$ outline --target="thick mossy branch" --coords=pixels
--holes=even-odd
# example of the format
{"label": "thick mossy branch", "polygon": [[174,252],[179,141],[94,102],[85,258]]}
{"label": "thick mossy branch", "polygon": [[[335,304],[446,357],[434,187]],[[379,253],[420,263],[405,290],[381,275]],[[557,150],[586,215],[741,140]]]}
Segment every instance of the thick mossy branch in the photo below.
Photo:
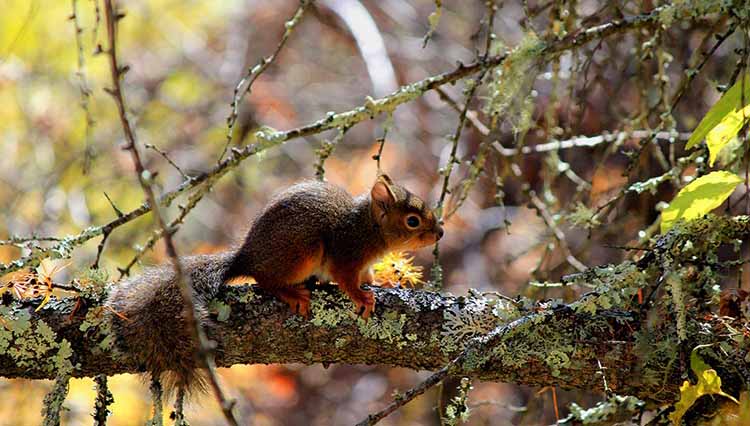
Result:
{"label": "thick mossy branch", "polygon": [[[687,369],[685,361],[690,349],[699,344],[717,343],[715,355],[703,354],[708,364],[719,372],[727,392],[734,393],[750,384],[745,361],[749,346],[741,335],[747,323],[710,314],[696,296],[712,283],[716,250],[723,244],[731,244],[750,235],[750,217],[709,217],[676,228],[656,242],[653,249],[640,261],[596,268],[566,279],[571,283],[595,288],[577,301],[567,304],[557,301],[533,302],[519,299],[517,303],[472,292],[464,298],[417,290],[375,288],[377,303],[375,315],[367,322],[354,315],[352,303],[334,286],[321,286],[314,291],[309,320],[292,314],[285,304],[251,286],[225,286],[210,306],[213,324],[206,331],[217,342],[216,363],[220,366],[256,363],[380,364],[422,370],[438,370],[462,353],[454,373],[486,380],[587,389],[604,389],[605,378],[609,391],[653,402],[674,402]],[[74,377],[142,371],[127,354],[119,352],[108,324],[113,314],[92,299],[80,304],[74,298],[53,299],[37,313],[38,299],[19,303],[6,295],[0,308],[0,375],[8,377],[54,378],[59,364],[71,362]],[[686,303],[678,307],[661,283],[667,278],[682,280]],[[639,305],[635,295],[639,287],[647,298],[645,305]],[[684,309],[685,323],[676,319]]]}

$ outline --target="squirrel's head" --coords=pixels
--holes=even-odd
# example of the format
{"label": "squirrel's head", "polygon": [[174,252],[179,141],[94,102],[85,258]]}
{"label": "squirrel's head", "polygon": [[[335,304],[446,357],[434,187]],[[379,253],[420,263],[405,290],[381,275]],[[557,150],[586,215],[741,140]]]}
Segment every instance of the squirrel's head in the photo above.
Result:
{"label": "squirrel's head", "polygon": [[415,250],[433,244],[443,236],[443,229],[436,216],[424,201],[401,186],[394,184],[388,176],[383,174],[379,176],[371,190],[371,207],[374,220],[379,226],[389,250]]}

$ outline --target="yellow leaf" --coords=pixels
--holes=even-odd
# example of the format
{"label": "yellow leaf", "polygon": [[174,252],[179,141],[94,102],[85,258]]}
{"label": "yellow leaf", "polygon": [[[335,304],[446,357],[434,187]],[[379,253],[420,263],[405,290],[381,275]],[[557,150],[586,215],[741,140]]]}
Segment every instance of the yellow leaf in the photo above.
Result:
{"label": "yellow leaf", "polygon": [[689,221],[703,216],[722,204],[732,193],[738,184],[744,181],[740,177],[732,173],[724,171],[716,171],[701,177],[692,182],[682,189],[662,213],[661,228],[662,233],[668,231],[677,221],[682,219]]}
{"label": "yellow leaf", "polygon": [[675,405],[675,410],[668,416],[675,426],[679,426],[682,418],[688,410],[701,396],[708,395],[720,395],[726,397],[739,404],[735,398],[721,390],[721,379],[714,369],[709,369],[702,372],[698,377],[698,384],[692,385],[686,380],[680,388],[680,399]]}
{"label": "yellow leaf", "polygon": [[706,141],[709,151],[709,165],[713,166],[718,155],[721,151],[737,134],[750,117],[750,104],[742,109],[729,112],[706,136]]}
{"label": "yellow leaf", "polygon": [[699,124],[687,142],[686,148],[692,148],[703,140],[710,131],[715,127],[729,114],[733,111],[740,110],[745,106],[742,102],[746,103],[750,102],[750,76],[744,75],[743,79],[738,79],[734,86],[727,91],[709,110]]}
{"label": "yellow leaf", "polygon": [[422,267],[413,264],[414,258],[408,256],[402,252],[392,252],[385,255],[381,261],[373,265],[374,278],[381,286],[388,287],[403,287],[408,286],[412,287],[422,283]]}

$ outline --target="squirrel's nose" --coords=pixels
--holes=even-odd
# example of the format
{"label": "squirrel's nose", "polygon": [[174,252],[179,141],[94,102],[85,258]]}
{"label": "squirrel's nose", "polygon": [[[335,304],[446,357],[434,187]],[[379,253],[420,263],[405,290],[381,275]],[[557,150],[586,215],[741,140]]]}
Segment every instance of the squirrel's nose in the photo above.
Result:
{"label": "squirrel's nose", "polygon": [[442,238],[444,234],[444,232],[443,228],[439,225],[436,226],[436,230],[437,238],[438,240]]}

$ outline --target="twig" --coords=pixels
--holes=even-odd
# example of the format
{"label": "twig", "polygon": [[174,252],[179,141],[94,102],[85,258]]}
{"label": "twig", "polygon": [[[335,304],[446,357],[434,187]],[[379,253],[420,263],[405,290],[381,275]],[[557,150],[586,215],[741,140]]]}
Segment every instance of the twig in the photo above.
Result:
{"label": "twig", "polygon": [[92,92],[86,74],[86,67],[82,34],[83,30],[78,13],[78,0],[71,0],[71,6],[72,10],[70,18],[74,26],[76,47],[77,51],[77,68],[76,75],[78,78],[79,88],[81,96],[81,106],[85,115],[85,143],[83,169],[83,175],[87,174],[90,169],[92,159],[95,151],[91,145],[91,135],[94,124],[93,116],[89,106],[89,102]]}
{"label": "twig", "polygon": [[581,272],[585,271],[588,268],[573,255],[569,247],[564,233],[559,228],[543,201],[539,198],[533,190],[529,190],[529,198],[536,210],[539,212],[548,228],[552,231],[557,241],[560,248],[565,256],[567,262],[576,269]]}
{"label": "twig", "polygon": [[37,242],[48,241],[56,242],[61,241],[61,238],[49,236],[33,236],[25,237],[12,236],[5,240],[0,240],[0,246],[5,245],[13,245],[22,247],[28,244]]}
{"label": "twig", "polygon": [[108,387],[108,380],[107,375],[101,374],[94,377],[95,386],[97,394],[94,404],[94,412],[92,415],[94,419],[94,426],[106,426],[108,417],[110,413],[108,406],[114,403],[114,398]]}
{"label": "twig", "polygon": [[377,169],[378,175],[382,173],[381,163],[383,150],[387,137],[389,131],[393,124],[393,113],[388,113],[385,122],[383,126],[383,135],[376,141],[379,143],[378,152],[372,157],[376,162]]}
{"label": "twig", "polygon": [[[703,54],[701,62],[696,66],[689,66],[685,72],[679,84],[671,104],[670,112],[674,110],[684,94],[687,88],[694,79],[700,72],[711,57],[726,39],[736,31],[737,22],[732,21],[727,31],[723,34],[716,34],[716,42],[709,52]],[[714,31],[710,31],[699,45],[702,46],[711,36],[715,34]],[[723,22],[723,18],[716,23],[715,27],[719,25]],[[699,52],[701,50],[696,50],[695,53]],[[693,63],[695,60],[691,60]]]}
{"label": "twig", "polygon": [[[205,184],[202,188],[192,193],[188,199],[188,202],[184,205],[180,205],[180,214],[171,221],[167,226],[171,235],[177,232],[178,228],[184,221],[186,217],[194,208],[202,198],[208,191],[210,187]],[[138,262],[145,252],[153,248],[156,242],[162,237],[163,233],[162,229],[156,229],[151,235],[144,245],[139,248],[134,256],[124,268],[118,268],[121,278],[129,275],[132,267]]]}
{"label": "twig", "polygon": [[61,422],[61,416],[60,414],[63,409],[63,404],[69,391],[69,384],[73,367],[70,365],[60,367],[54,382],[44,399],[42,413],[44,416],[41,426],[59,426]]}
{"label": "twig", "polygon": [[585,147],[589,148],[597,146],[604,143],[613,142],[620,144],[629,138],[640,139],[653,139],[670,140],[677,139],[686,141],[690,138],[690,133],[677,133],[664,131],[660,132],[654,132],[646,130],[627,131],[599,135],[595,136],[575,136],[572,138],[564,140],[552,140],[551,142],[529,146],[524,146],[520,148],[505,148],[498,142],[493,142],[493,146],[500,155],[507,157],[516,156],[519,152],[526,155],[531,154],[555,151],[565,149]]}
{"label": "twig", "polygon": [[123,216],[123,212],[117,207],[113,201],[106,192],[102,192],[107,200],[114,211],[118,218]]}
{"label": "twig", "polygon": [[251,92],[252,86],[257,79],[276,59],[278,55],[285,45],[288,39],[301,20],[306,9],[314,0],[301,0],[300,5],[291,19],[285,22],[285,30],[274,52],[268,57],[262,58],[258,64],[248,69],[246,74],[242,78],[235,87],[232,101],[230,105],[231,109],[230,114],[227,118],[227,126],[226,143],[219,157],[219,162],[222,161],[233,139],[234,127],[239,116],[239,106],[245,96]]}
{"label": "twig", "polygon": [[93,269],[99,268],[99,263],[106,243],[112,231],[111,229],[105,229],[102,235],[102,238],[97,247],[97,253],[94,261],[91,267]]}
{"label": "twig", "polygon": [[228,401],[225,397],[216,375],[215,368],[210,352],[210,345],[197,318],[193,296],[193,292],[189,277],[185,275],[173,241],[159,209],[158,203],[152,186],[153,174],[144,168],[137,145],[135,134],[127,117],[126,105],[121,87],[121,81],[123,69],[118,65],[116,43],[116,21],[125,16],[117,12],[113,4],[114,0],[105,0],[105,14],[109,46],[108,52],[111,78],[113,86],[110,92],[114,97],[127,143],[126,149],[130,151],[138,178],[142,188],[153,210],[153,215],[163,235],[167,253],[174,267],[176,281],[179,285],[185,306],[186,324],[193,339],[198,355],[206,368],[208,377],[228,425],[239,426],[232,412],[234,401]]}
{"label": "twig", "polygon": [[[442,223],[445,218],[444,210],[444,202],[449,191],[448,189],[450,178],[454,165],[460,163],[456,157],[458,145],[462,131],[466,124],[469,107],[475,95],[478,88],[482,83],[486,74],[490,68],[484,68],[479,73],[478,77],[473,81],[469,83],[465,93],[465,103],[460,113],[457,127],[455,132],[451,136],[451,150],[446,165],[438,172],[444,176],[440,196],[435,207],[435,211],[439,221]],[[435,290],[441,290],[443,285],[442,274],[442,268],[439,262],[440,251],[439,246],[439,241],[436,241],[433,248],[432,285]],[[487,61],[491,46],[492,36],[492,31],[496,9],[494,3],[490,3],[489,8],[488,29],[486,39],[484,52],[479,62]],[[436,3],[439,8],[440,3]],[[428,39],[426,37],[425,44]]]}
{"label": "twig", "polygon": [[163,388],[160,382],[158,377],[152,375],[149,389],[152,397],[152,401],[153,405],[152,411],[153,415],[151,420],[147,424],[147,426],[162,426],[163,424],[162,406],[163,392]]}
{"label": "twig", "polygon": [[156,146],[152,144],[144,144],[145,148],[154,150],[158,153],[172,166],[178,171],[184,180],[189,181],[191,178],[168,156],[168,154]]}
{"label": "twig", "polygon": [[[392,112],[396,107],[411,101],[428,91],[456,81],[485,69],[496,67],[504,62],[506,55],[501,54],[466,65],[460,64],[455,70],[429,77],[417,82],[403,86],[393,94],[377,99],[368,99],[364,105],[342,113],[332,114],[315,122],[286,131],[278,132],[262,137],[259,142],[247,145],[240,149],[231,150],[232,154],[215,165],[211,170],[194,176],[192,180],[182,182],[177,188],[162,195],[158,200],[158,205],[167,206],[176,198],[203,183],[216,181],[243,161],[251,156],[292,139],[308,136],[345,125],[351,126],[373,118],[380,114]],[[582,29],[570,37],[550,42],[541,55],[555,55],[580,46],[592,40],[605,38],[615,34],[653,24],[658,21],[659,14],[666,6],[661,6],[649,13],[625,18],[589,28]],[[114,229],[151,211],[154,204],[147,202],[104,225],[89,227],[78,234],[61,237],[59,243],[51,247],[55,258],[68,257],[75,248],[91,239],[102,235],[106,228]],[[16,271],[24,268],[37,266],[43,257],[38,253],[33,253],[6,264],[0,263],[0,275]]]}
{"label": "twig", "polygon": [[333,152],[335,148],[343,139],[349,127],[342,127],[337,134],[332,140],[325,139],[322,143],[321,147],[315,151],[317,158],[316,162],[314,166],[316,178],[321,181],[325,180],[325,167],[324,169],[325,162]]}
{"label": "twig", "polygon": [[357,423],[357,426],[370,426],[374,425],[387,416],[437,384],[447,377],[450,370],[455,363],[450,363],[415,387],[406,392],[402,395],[400,394],[386,407],[376,413],[368,415],[367,418]]}

